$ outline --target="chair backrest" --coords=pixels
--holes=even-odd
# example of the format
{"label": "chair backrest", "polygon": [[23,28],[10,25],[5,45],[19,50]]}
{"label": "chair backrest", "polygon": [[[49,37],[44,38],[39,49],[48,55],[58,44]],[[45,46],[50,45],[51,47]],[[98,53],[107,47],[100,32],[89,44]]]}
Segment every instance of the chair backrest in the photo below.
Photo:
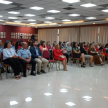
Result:
{"label": "chair backrest", "polygon": [[1,62],[3,62],[3,52],[1,52]]}
{"label": "chair backrest", "polygon": [[42,53],[43,57],[43,58],[50,59],[49,51],[45,50],[44,49]]}

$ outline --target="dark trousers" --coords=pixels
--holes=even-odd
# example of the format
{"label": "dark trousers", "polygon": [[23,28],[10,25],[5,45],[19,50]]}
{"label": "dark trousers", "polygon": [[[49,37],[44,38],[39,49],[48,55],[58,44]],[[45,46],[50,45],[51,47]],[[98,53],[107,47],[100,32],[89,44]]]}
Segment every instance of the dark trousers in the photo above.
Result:
{"label": "dark trousers", "polygon": [[[19,60],[22,65],[23,70],[23,74],[26,74],[26,70],[27,62],[25,60],[19,59]],[[31,72],[32,74],[34,70],[35,71],[36,62],[33,60],[32,60],[28,63],[32,65],[32,68]]]}
{"label": "dark trousers", "polygon": [[63,53],[64,57],[65,55],[67,59],[67,63],[68,63],[69,55],[67,53]]}
{"label": "dark trousers", "polygon": [[20,71],[20,64],[19,59],[15,58],[9,58],[3,61],[5,65],[6,64],[7,64],[11,65],[12,69],[13,69],[15,77],[17,75],[19,75]]}

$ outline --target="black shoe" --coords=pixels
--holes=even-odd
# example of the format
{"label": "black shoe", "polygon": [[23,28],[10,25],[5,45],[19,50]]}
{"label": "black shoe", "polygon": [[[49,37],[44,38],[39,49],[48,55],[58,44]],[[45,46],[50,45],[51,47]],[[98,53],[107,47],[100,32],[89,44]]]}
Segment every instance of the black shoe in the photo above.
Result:
{"label": "black shoe", "polygon": [[84,63],[82,64],[86,66],[86,63]]}
{"label": "black shoe", "polygon": [[23,77],[27,77],[27,75],[25,74],[23,74]]}
{"label": "black shoe", "polygon": [[47,73],[43,70],[41,70],[42,73]]}
{"label": "black shoe", "polygon": [[39,75],[42,73],[38,72],[36,73]]}
{"label": "black shoe", "polygon": [[85,68],[85,65],[82,65],[80,66]]}
{"label": "black shoe", "polygon": [[36,76],[36,74],[34,73],[32,73],[29,75]]}

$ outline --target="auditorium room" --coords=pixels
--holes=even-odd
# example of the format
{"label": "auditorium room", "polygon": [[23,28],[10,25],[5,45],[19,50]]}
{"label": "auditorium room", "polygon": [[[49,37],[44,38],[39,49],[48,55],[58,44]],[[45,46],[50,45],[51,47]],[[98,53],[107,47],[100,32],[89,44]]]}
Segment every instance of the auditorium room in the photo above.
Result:
{"label": "auditorium room", "polygon": [[0,0],[0,108],[108,108],[108,0]]}

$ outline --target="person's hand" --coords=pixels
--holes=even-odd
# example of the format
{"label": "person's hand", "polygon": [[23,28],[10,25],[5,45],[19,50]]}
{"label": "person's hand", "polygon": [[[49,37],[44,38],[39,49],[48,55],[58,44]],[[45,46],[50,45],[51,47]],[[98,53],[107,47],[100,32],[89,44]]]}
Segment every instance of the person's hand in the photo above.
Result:
{"label": "person's hand", "polygon": [[30,61],[30,59],[26,59],[26,62],[29,63]]}
{"label": "person's hand", "polygon": [[17,58],[17,56],[15,55],[13,55],[12,58]]}
{"label": "person's hand", "polygon": [[37,58],[41,59],[43,57],[40,56]]}

